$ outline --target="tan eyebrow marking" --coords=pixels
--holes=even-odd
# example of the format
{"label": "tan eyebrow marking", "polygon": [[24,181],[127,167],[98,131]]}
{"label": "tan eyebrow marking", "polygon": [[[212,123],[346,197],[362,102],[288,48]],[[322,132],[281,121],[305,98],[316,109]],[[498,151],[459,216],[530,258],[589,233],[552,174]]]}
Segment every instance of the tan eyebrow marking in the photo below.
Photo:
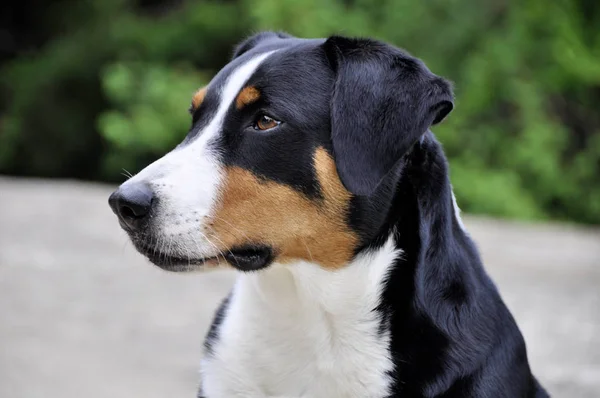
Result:
{"label": "tan eyebrow marking", "polygon": [[256,101],[260,98],[260,91],[256,87],[252,86],[247,86],[241,90],[236,99],[236,109],[240,109]]}
{"label": "tan eyebrow marking", "polygon": [[197,90],[194,94],[192,98],[191,111],[195,111],[200,106],[206,96],[207,88],[206,86]]}

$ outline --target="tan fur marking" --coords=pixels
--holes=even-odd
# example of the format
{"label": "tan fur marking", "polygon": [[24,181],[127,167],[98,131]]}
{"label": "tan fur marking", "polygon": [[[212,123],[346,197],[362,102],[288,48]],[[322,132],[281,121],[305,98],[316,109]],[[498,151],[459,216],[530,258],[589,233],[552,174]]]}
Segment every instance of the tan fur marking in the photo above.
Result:
{"label": "tan fur marking", "polygon": [[203,87],[196,91],[192,99],[192,110],[196,110],[200,106],[204,99],[206,95],[207,89],[207,87]]}
{"label": "tan fur marking", "polygon": [[256,101],[260,98],[260,94],[259,90],[255,87],[251,86],[247,86],[241,90],[236,99],[236,108],[241,109],[246,106]]}
{"label": "tan fur marking", "polygon": [[218,206],[213,214],[209,235],[225,249],[247,243],[259,243],[270,244],[276,252],[276,260],[280,262],[289,262],[295,260],[313,261],[324,267],[333,269],[342,267],[350,261],[359,237],[346,224],[346,215],[351,195],[343,186],[339,178],[333,160],[324,149],[318,148],[314,156],[314,165],[324,198],[312,200],[290,187],[273,181],[259,179],[248,170],[238,167],[230,167],[226,169]]}

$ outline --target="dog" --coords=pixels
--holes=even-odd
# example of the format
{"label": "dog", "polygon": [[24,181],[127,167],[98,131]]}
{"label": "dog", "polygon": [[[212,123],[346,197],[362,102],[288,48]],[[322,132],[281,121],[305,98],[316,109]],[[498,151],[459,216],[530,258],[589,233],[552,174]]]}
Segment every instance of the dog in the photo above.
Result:
{"label": "dog", "polygon": [[477,250],[462,222],[449,179],[447,160],[430,128],[443,120],[454,108],[453,86],[406,52],[377,40],[334,36],[327,39],[301,39],[279,32],[263,32],[248,38],[236,47],[231,61],[203,88],[194,93],[191,107],[192,125],[185,139],[176,148],[121,185],[108,200],[136,248],[153,263],[168,271],[188,271],[230,267],[240,271],[234,287],[217,311],[205,341],[199,397],[301,398],[458,397],[548,397],[530,370],[524,340],[512,316],[483,267]]}

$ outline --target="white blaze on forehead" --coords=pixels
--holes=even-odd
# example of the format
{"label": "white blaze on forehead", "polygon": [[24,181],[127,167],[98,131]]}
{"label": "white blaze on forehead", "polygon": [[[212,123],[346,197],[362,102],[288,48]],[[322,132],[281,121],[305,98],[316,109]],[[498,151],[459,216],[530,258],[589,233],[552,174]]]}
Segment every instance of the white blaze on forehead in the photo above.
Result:
{"label": "white blaze on forehead", "polygon": [[[229,77],[220,95],[220,104],[216,114],[209,124],[203,130],[200,137],[196,140],[201,144],[206,144],[212,137],[218,133],[223,123],[224,116],[242,88],[258,67],[273,51],[259,55],[239,67]],[[208,89],[211,89],[209,84]]]}
{"label": "white blaze on forehead", "polygon": [[[177,167],[184,167],[200,176],[205,170],[200,169],[198,162],[202,163],[200,156],[210,156],[207,150],[207,143],[219,133],[227,112],[237,95],[257,68],[273,52],[268,52],[253,58],[240,66],[231,73],[223,87],[220,96],[220,103],[216,113],[210,123],[201,129],[197,138],[185,146],[176,148],[144,169],[133,178],[127,182],[143,180],[151,183],[158,179],[168,179],[171,171]],[[197,185],[194,181],[190,180],[188,185]],[[170,186],[175,181],[166,181]],[[209,84],[208,89],[212,88]]]}
{"label": "white blaze on forehead", "polygon": [[207,145],[221,133],[223,123],[228,110],[240,91],[259,66],[273,51],[252,58],[235,69],[227,79],[220,93],[220,103],[216,113],[210,122],[198,132],[197,136],[186,145],[176,148],[144,169],[124,184],[146,183],[152,188],[158,203],[154,211],[154,228],[157,234],[167,239],[177,237],[178,244],[169,251],[186,251],[191,258],[214,251],[214,245],[210,246],[202,233],[202,219],[209,214],[216,199],[222,174],[222,168],[215,153]]}

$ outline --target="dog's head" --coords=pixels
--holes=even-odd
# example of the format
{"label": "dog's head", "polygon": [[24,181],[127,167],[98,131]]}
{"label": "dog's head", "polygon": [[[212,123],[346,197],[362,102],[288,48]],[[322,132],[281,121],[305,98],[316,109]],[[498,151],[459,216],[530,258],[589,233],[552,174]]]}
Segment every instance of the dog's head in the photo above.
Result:
{"label": "dog's head", "polygon": [[192,127],[181,145],[124,183],[108,200],[138,250],[162,268],[175,271],[195,269],[219,263],[228,263],[242,270],[257,270],[274,262],[309,261],[331,269],[342,267],[379,233],[389,211],[399,161],[431,126],[441,121],[452,110],[452,93],[449,83],[430,72],[422,62],[391,46],[373,40],[332,37],[326,40],[298,39],[283,34],[263,33],[251,37],[238,47],[231,62],[222,69],[207,86],[197,91],[192,100]]}

